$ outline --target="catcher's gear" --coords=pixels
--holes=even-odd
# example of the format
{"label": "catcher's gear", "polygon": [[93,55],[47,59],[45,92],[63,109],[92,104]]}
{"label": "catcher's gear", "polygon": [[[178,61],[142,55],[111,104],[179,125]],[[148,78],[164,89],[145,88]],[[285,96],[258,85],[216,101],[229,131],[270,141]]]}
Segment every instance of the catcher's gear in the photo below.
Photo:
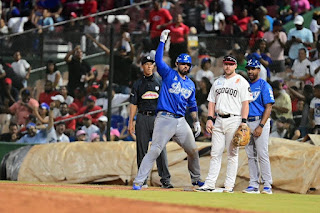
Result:
{"label": "catcher's gear", "polygon": [[250,141],[251,134],[250,132],[250,128],[246,125],[240,125],[238,129],[236,131],[233,137],[232,142],[235,147],[242,146],[243,146],[247,145]]}

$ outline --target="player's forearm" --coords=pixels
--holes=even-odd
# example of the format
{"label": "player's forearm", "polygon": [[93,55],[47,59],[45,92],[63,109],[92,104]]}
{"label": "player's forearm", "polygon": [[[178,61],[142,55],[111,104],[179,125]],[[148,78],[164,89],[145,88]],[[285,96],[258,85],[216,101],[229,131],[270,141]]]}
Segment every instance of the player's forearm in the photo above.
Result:
{"label": "player's forearm", "polygon": [[266,104],[265,109],[265,110],[261,119],[260,123],[264,125],[265,125],[267,121],[270,116],[272,109],[272,104],[270,103],[268,104]]}
{"label": "player's forearm", "polygon": [[241,117],[247,119],[249,111],[249,101],[244,101],[242,102]]}
{"label": "player's forearm", "polygon": [[208,116],[215,117],[215,103],[209,101],[208,106]]}
{"label": "player's forearm", "polygon": [[190,113],[193,120],[193,122],[198,122],[199,120],[198,115],[198,111],[194,111]]}

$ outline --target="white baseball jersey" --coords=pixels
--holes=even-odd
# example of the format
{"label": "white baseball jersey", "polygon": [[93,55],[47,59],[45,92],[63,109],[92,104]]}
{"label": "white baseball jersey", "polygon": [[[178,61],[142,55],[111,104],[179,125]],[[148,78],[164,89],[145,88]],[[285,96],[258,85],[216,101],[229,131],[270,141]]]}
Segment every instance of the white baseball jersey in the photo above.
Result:
{"label": "white baseball jersey", "polygon": [[227,79],[223,76],[219,77],[214,83],[211,88],[207,100],[211,102],[215,103],[215,112],[219,114],[226,114],[241,115],[242,102],[247,100],[252,101],[253,99],[249,83],[248,84],[247,80],[237,73],[234,77]]}

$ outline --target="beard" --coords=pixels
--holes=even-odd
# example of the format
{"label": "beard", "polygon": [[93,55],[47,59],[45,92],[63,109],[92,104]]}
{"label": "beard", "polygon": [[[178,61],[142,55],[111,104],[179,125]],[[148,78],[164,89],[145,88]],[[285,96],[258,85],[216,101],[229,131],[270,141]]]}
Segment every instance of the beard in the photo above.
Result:
{"label": "beard", "polygon": [[178,68],[178,72],[182,75],[186,76],[189,72],[190,71],[186,71],[180,70]]}

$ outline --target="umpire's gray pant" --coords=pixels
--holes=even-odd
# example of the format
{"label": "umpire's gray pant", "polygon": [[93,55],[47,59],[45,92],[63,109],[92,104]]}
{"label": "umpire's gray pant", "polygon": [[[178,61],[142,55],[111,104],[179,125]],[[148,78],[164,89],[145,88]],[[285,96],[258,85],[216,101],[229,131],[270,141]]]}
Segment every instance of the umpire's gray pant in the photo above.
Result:
{"label": "umpire's gray pant", "polygon": [[[262,133],[259,137],[255,137],[251,136],[251,140],[249,144],[245,148],[248,158],[249,171],[250,175],[250,180],[249,185],[256,188],[259,188],[259,177],[260,175],[258,161],[259,160],[260,167],[261,171],[261,180],[265,187],[271,187],[272,181],[271,169],[268,150],[268,146],[270,130],[270,119],[268,119],[263,129]],[[249,126],[252,132],[257,128],[261,120],[256,120],[258,121],[248,122],[248,126]]]}
{"label": "umpire's gray pant", "polygon": [[184,149],[188,156],[188,169],[191,177],[191,181],[194,182],[200,180],[200,171],[199,156],[197,147],[195,143],[195,139],[192,131],[190,127],[186,121],[184,117],[179,118],[175,118],[171,116],[167,115],[161,115],[161,112],[159,112],[156,118],[152,138],[152,144],[148,152],[145,156],[142,161],[137,175],[134,181],[134,183],[142,184],[147,177],[152,168],[155,161],[158,157],[170,139],[172,138]]}

